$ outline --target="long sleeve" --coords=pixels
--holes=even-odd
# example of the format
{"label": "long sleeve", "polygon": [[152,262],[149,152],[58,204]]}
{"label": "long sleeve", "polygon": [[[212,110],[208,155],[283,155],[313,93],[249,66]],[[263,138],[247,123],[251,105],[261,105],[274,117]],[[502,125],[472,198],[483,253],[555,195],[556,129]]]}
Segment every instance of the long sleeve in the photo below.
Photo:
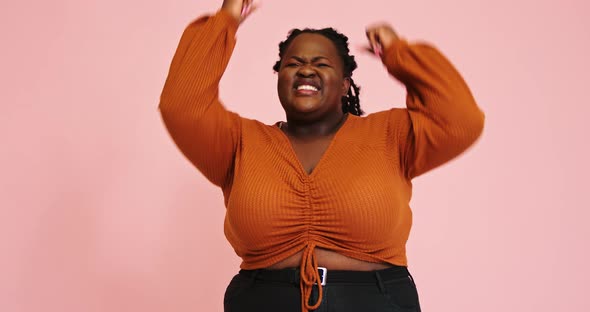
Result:
{"label": "long sleeve", "polygon": [[215,185],[222,187],[228,182],[232,171],[236,149],[240,136],[241,118],[236,114],[225,109],[218,99],[219,82],[226,68],[235,45],[235,35],[238,23],[222,9],[216,15],[203,17],[190,24],[184,32],[172,61],[162,94],[159,107],[164,122],[174,141],[186,157]]}
{"label": "long sleeve", "polygon": [[410,44],[401,38],[385,51],[383,61],[389,72],[407,87],[407,110],[394,109],[390,123],[400,150],[401,165],[408,178],[413,178],[446,162],[460,154],[476,141],[483,129],[484,115],[477,105],[466,83],[451,63],[435,48],[426,44]]}

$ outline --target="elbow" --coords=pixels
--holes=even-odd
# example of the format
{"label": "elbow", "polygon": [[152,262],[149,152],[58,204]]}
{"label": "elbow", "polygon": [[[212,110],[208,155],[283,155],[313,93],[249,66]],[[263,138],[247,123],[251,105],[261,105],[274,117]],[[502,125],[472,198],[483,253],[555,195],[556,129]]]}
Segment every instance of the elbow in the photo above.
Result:
{"label": "elbow", "polygon": [[468,126],[469,132],[473,133],[476,139],[480,137],[483,132],[485,121],[485,114],[478,108],[476,108],[469,118]]}
{"label": "elbow", "polygon": [[458,142],[461,150],[465,150],[475,143],[481,136],[483,132],[484,128],[485,120],[485,114],[480,110],[477,107],[472,113],[464,117],[463,121],[459,124],[460,126],[456,127],[453,132],[454,132],[455,141]]}
{"label": "elbow", "polygon": [[194,114],[191,110],[188,109],[188,105],[185,105],[182,100],[173,99],[166,97],[162,96],[158,108],[159,112],[163,121],[166,125],[184,123],[191,120]]}
{"label": "elbow", "polygon": [[168,101],[161,100],[158,108],[162,122],[171,134],[176,129],[186,127],[188,121],[185,114],[174,105]]}
{"label": "elbow", "polygon": [[478,139],[481,135],[483,133],[485,122],[485,114],[479,109],[477,109],[477,111],[472,118],[472,119],[471,131],[474,133],[475,137],[474,141]]}
{"label": "elbow", "polygon": [[170,106],[166,105],[167,104],[163,101],[161,101],[158,107],[159,112],[162,120],[165,125],[168,126],[170,119],[170,118],[172,115],[170,110]]}
{"label": "elbow", "polygon": [[171,112],[171,102],[167,96],[166,95],[165,89],[160,96],[160,102],[159,100],[158,110],[162,118],[166,119],[166,118]]}

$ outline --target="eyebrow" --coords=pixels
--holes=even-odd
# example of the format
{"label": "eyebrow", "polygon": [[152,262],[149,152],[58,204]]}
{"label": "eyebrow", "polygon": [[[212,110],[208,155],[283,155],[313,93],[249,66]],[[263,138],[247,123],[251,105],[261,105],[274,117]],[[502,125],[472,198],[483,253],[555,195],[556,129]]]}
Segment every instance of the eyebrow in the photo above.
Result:
{"label": "eyebrow", "polygon": [[[317,56],[312,58],[311,62],[315,62],[324,59],[329,61],[330,59],[326,57],[322,56]],[[290,59],[294,59],[300,62],[305,62],[305,59],[297,56],[291,56]]]}

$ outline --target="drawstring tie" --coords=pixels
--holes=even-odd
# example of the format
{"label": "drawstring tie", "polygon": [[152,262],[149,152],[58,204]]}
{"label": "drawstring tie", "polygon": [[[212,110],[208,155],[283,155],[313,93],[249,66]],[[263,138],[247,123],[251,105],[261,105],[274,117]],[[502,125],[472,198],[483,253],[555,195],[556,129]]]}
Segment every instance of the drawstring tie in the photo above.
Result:
{"label": "drawstring tie", "polygon": [[[323,286],[321,285],[321,281],[319,273],[317,260],[314,252],[316,245],[313,243],[309,243],[303,252],[300,270],[300,284],[302,303],[302,311],[305,312],[317,309],[321,304],[323,297]],[[313,287],[316,283],[318,287],[318,297],[316,302],[312,305],[309,302],[312,293]]]}

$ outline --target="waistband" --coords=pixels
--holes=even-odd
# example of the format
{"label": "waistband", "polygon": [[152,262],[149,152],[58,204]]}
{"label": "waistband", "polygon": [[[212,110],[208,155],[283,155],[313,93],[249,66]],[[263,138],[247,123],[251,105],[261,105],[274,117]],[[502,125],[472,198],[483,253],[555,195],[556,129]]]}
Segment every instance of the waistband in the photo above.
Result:
{"label": "waistband", "polygon": [[[332,270],[322,268],[318,268],[318,274],[323,278],[319,283],[327,285],[344,283],[351,284],[369,284],[378,283],[407,278],[413,279],[406,266],[393,266],[395,267],[372,271],[354,271]],[[250,278],[258,280],[278,282],[291,283],[296,285],[300,284],[301,273],[299,268],[287,268],[289,269],[273,270],[264,269],[250,270],[240,270],[239,273]]]}
{"label": "waistband", "polygon": [[[301,293],[301,300],[302,312],[315,310],[320,306],[323,296],[323,286],[328,284],[339,283],[376,283],[383,289],[383,282],[389,280],[397,278],[411,278],[406,267],[399,266],[383,270],[371,271],[334,271],[319,267],[315,253],[316,244],[311,242],[306,245],[303,251],[300,269],[274,270],[267,270],[263,269],[255,270],[241,270],[240,273],[246,275],[250,275],[253,281],[257,279],[282,282],[292,282],[300,285]],[[318,293],[317,299],[314,304],[310,302],[312,290],[315,285],[317,285]]]}

